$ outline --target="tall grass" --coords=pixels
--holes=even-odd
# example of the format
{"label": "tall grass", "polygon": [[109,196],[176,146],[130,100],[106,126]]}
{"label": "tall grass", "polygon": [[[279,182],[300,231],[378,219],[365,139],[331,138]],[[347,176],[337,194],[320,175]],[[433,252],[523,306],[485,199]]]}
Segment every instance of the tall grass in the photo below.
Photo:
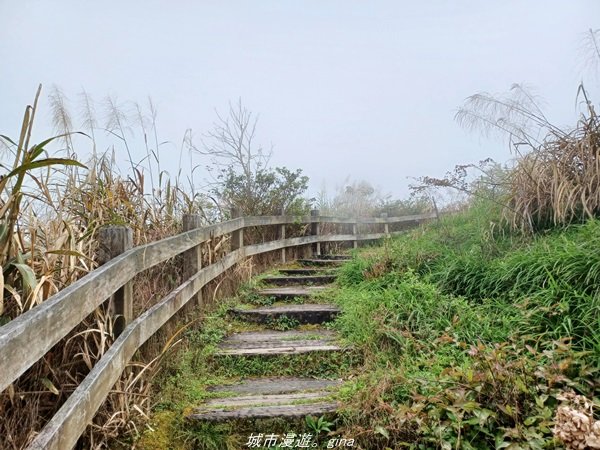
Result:
{"label": "tall grass", "polygon": [[600,212],[600,121],[584,90],[582,90],[588,114],[582,116],[575,129],[568,133],[552,134],[533,151],[518,158],[516,166],[511,173],[508,182],[511,187],[507,212],[508,219],[516,228],[536,230],[582,221],[599,216]]}
{"label": "tall grass", "polygon": [[[503,189],[504,218],[514,228],[528,233],[576,223],[581,223],[590,218],[598,217],[600,213],[600,120],[583,84],[578,87],[577,98],[583,106],[579,121],[571,129],[554,126],[544,114],[537,98],[522,85],[514,84],[508,94],[497,96],[481,93],[470,96],[456,114],[458,123],[469,129],[478,128],[485,133],[496,131],[509,138],[515,154],[513,165],[498,182]],[[449,180],[428,179],[439,186],[445,185],[461,189],[461,185]]]}
{"label": "tall grass", "polygon": [[[96,267],[96,231],[106,224],[125,224],[133,229],[134,246],[180,233],[182,213],[200,214],[206,224],[221,219],[219,207],[200,193],[193,178],[194,160],[189,163],[186,152],[192,150],[191,133],[187,132],[180,149],[181,166],[190,165],[187,177],[181,167],[173,176],[162,168],[156,109],[150,100],[148,108],[137,106],[135,116],[113,97],[104,103],[106,124],[96,112],[103,107],[84,92],[80,95],[81,116],[72,115],[70,102],[59,89],[53,89],[49,98],[57,135],[34,145],[31,139],[32,129],[41,98],[39,89],[32,105],[26,108],[22,126],[15,137],[0,136],[3,175],[0,179],[0,287],[0,326],[47,299]],[[76,387],[112,343],[112,318],[100,307],[43,358],[0,395],[0,448],[23,449]],[[126,442],[150,411],[151,382],[170,346],[180,341],[168,339],[186,321],[183,315],[168,324],[163,334],[154,338],[139,352],[113,390],[81,441],[84,448],[104,448]],[[134,278],[134,314],[145,310],[181,283],[181,260],[174,258]],[[252,263],[229,272],[206,288],[206,301],[219,297],[248,276],[252,269]],[[206,242],[203,254],[206,264],[216,261],[228,250],[227,237]],[[140,161],[132,160],[134,143],[128,141],[134,131],[144,138],[146,156]],[[82,145],[81,138],[91,146],[92,152],[85,164],[77,160],[75,146]],[[119,148],[128,153],[129,169],[121,172],[117,163]],[[99,152],[98,147],[101,136],[109,136],[109,151]],[[79,120],[83,121],[84,135],[73,130]]]}
{"label": "tall grass", "polygon": [[[600,242],[600,222],[595,220],[533,237],[495,232],[490,224],[498,221],[491,213],[499,214],[497,207],[486,208],[477,203],[472,209],[459,215],[447,217],[423,230],[413,231],[408,239],[400,239],[391,243],[385,266],[398,272],[413,271],[435,284],[443,293],[467,297],[473,303],[494,299],[519,305],[537,318],[537,333],[545,333],[554,338],[571,337],[575,346],[583,350],[594,351],[600,357],[598,325],[600,320],[600,258],[596,249]],[[365,267],[358,281],[362,281],[372,267],[382,266],[381,260]]]}

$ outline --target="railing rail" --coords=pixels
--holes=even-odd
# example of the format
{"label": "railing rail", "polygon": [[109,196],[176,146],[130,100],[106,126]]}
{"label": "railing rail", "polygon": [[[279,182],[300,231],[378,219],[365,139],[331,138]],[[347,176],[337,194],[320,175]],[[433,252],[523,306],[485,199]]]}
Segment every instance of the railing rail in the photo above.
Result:
{"label": "railing rail", "polygon": [[[396,233],[387,233],[389,224],[407,222],[418,222],[436,217],[434,213],[410,216],[350,219],[346,218],[319,216],[266,216],[237,218],[221,223],[191,230],[159,241],[136,247],[117,256],[31,310],[26,312],[0,328],[0,392],[6,388],[112,295],[140,273],[158,264],[190,250],[211,239],[234,233],[240,236],[242,245],[217,262],[200,269],[164,298],[127,325],[119,336],[82,382],[38,435],[28,449],[69,449],[74,446],[134,354],[148,339],[207,284],[228,269],[250,256],[303,245],[333,242],[375,240]],[[284,238],[260,244],[243,245],[243,230],[247,227],[304,224],[353,224],[353,234],[314,234],[298,237]],[[385,233],[356,233],[357,224],[385,224]]]}

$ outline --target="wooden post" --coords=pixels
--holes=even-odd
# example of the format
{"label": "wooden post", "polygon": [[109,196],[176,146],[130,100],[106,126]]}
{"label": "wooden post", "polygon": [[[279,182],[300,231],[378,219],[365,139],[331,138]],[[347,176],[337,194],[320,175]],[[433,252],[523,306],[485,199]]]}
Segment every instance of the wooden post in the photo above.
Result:
{"label": "wooden post", "polygon": [[[384,225],[384,233],[387,235],[389,235],[389,224],[388,224],[386,220],[386,223]],[[381,214],[381,218],[386,219],[387,221],[388,215],[388,213],[384,213],[386,212],[382,213]]]}
{"label": "wooden post", "polygon": [[[281,224],[279,228],[278,239],[283,241],[286,237],[286,231],[285,224]],[[286,262],[286,248],[282,248],[281,251],[281,262],[284,263]],[[283,208],[281,211],[281,216],[285,216],[285,211]]]}
{"label": "wooden post", "polygon": [[[107,226],[99,230],[98,235],[99,242],[98,259],[100,265],[104,264],[110,260],[132,248],[133,246],[133,234],[131,228],[124,226]],[[109,301],[109,306],[108,313],[114,317],[113,330],[113,334],[115,338],[120,335],[127,325],[133,318],[133,281],[129,281],[115,292]]]}
{"label": "wooden post", "polygon": [[[320,226],[319,222],[312,222],[311,225],[311,235],[319,236],[320,232]],[[313,244],[312,248],[313,256],[317,255],[318,256],[322,255],[321,254],[321,246],[320,242],[316,242],[318,243]],[[311,213],[311,217],[316,218],[320,217],[319,216],[319,211],[318,209],[314,209],[309,213]]]}
{"label": "wooden post", "polygon": [[434,197],[432,196],[431,198],[433,205],[436,217],[436,220],[439,221],[440,217],[438,209],[437,204]]}
{"label": "wooden post", "polygon": [[[202,267],[202,244],[199,244],[183,253],[183,269],[184,279],[189,279],[199,271]],[[201,216],[192,214],[183,214],[183,231],[186,232],[201,227]],[[202,304],[202,295],[200,290],[192,300],[199,306]]]}
{"label": "wooden post", "polygon": [[[357,234],[357,224],[356,222],[352,224],[352,233],[355,237]],[[355,250],[358,246],[358,242],[359,241],[355,240],[353,242],[353,247]]]}
{"label": "wooden post", "polygon": [[[231,250],[234,251],[244,246],[244,240],[243,229],[239,229],[241,230],[235,231],[231,234]],[[241,211],[239,207],[235,207],[231,209],[231,218],[233,219],[241,217]]]}

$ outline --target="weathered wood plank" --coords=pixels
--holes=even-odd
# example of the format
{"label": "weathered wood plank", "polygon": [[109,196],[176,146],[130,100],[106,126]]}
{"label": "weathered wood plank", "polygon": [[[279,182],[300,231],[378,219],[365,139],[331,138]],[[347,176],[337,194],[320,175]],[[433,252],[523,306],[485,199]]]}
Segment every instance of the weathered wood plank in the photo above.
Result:
{"label": "weathered wood plank", "polygon": [[322,223],[336,223],[359,224],[369,224],[392,223],[397,223],[414,221],[418,221],[437,218],[435,213],[425,213],[423,214],[412,215],[383,218],[382,217],[376,218],[345,218],[329,216],[319,216],[318,221]]}
{"label": "weathered wood plank", "polygon": [[284,348],[307,347],[313,347],[315,348],[327,345],[336,345],[331,343],[335,339],[331,338],[326,339],[317,339],[301,340],[297,339],[264,341],[231,341],[227,340],[222,342],[219,347],[222,351],[237,350],[260,350],[264,349],[271,350],[276,350]]}
{"label": "weathered wood plank", "polygon": [[[281,273],[286,275],[290,275],[295,276],[292,278],[300,278],[306,276],[329,276],[327,275],[318,275],[321,274],[325,274],[329,272],[329,269],[317,268],[292,268],[294,269],[287,268],[277,270]],[[331,275],[334,276],[336,275]]]}
{"label": "weathered wood plank", "polygon": [[326,255],[321,255],[319,259],[330,260],[336,260],[349,261],[353,259],[350,255],[336,254],[330,254]]}
{"label": "weathered wood plank", "polygon": [[290,305],[249,309],[235,309],[230,310],[230,314],[242,320],[260,323],[265,323],[285,317],[298,321],[301,324],[321,324],[333,320],[340,311],[338,307],[334,305],[312,304],[300,304],[296,305]]}
{"label": "weathered wood plank", "polygon": [[283,346],[275,348],[271,347],[259,348],[224,348],[217,351],[216,355],[221,356],[238,356],[281,355],[298,354],[318,352],[325,352],[338,351],[342,349],[340,346],[333,344],[324,344],[312,345],[293,345]]}
{"label": "weathered wood plank", "polygon": [[211,392],[217,392],[234,393],[242,395],[279,394],[329,389],[341,384],[341,380],[331,380],[302,377],[263,377],[261,378],[251,378],[230,384],[212,386],[206,389]]}
{"label": "weathered wood plank", "polygon": [[[316,222],[314,219],[319,217],[319,209],[314,209],[310,211],[311,218],[313,219],[311,225],[310,234],[314,236],[319,236],[320,232],[320,222],[317,220]],[[321,255],[321,244],[317,240],[317,243],[312,245],[312,255]]]}
{"label": "weathered wood plank", "polygon": [[306,392],[287,394],[261,395],[250,395],[238,397],[219,398],[207,400],[204,404],[194,411],[197,413],[213,409],[234,408],[249,406],[264,406],[271,405],[292,404],[295,402],[309,400],[322,400],[331,395],[331,392],[325,391],[316,391],[312,392]]}
{"label": "weathered wood plank", "polygon": [[268,284],[280,286],[285,286],[301,284],[304,285],[323,285],[332,283],[336,280],[336,275],[331,274],[327,275],[314,275],[292,276],[274,276],[266,277],[262,279],[263,282]]}
{"label": "weathered wood plank", "polygon": [[[133,232],[131,228],[124,226],[108,226],[100,229],[98,235],[99,246],[98,255],[99,264],[104,264],[115,257],[129,250],[133,247]],[[109,300],[109,313],[113,321],[113,333],[114,337],[118,337],[126,326],[133,318],[133,282],[130,280],[123,286],[117,290]]]}
{"label": "weathered wood plank", "polygon": [[[384,232],[386,235],[389,234],[389,225],[390,224],[386,223],[384,225]],[[386,212],[382,213],[381,214],[381,218],[386,219],[388,218],[388,213],[384,213]]]}
{"label": "weathered wood plank", "polygon": [[197,413],[188,415],[186,419],[191,421],[218,422],[229,420],[240,419],[283,418],[302,418],[308,415],[319,416],[337,411],[338,406],[337,402],[320,402],[316,403],[289,405],[281,405],[257,407],[248,407],[230,410],[223,409]]}
{"label": "weathered wood plank", "polygon": [[317,293],[327,288],[323,286],[299,286],[297,287],[290,287],[268,288],[258,290],[257,294],[264,296],[282,300],[285,299],[292,299],[298,297],[310,297]]}
{"label": "weathered wood plank", "polygon": [[297,262],[302,265],[308,266],[335,267],[339,266],[345,263],[345,261],[341,260],[320,259],[314,258],[316,259],[299,259]]}
{"label": "weathered wood plank", "polygon": [[241,342],[270,341],[276,341],[305,340],[316,338],[323,340],[330,340],[334,339],[336,335],[335,332],[328,330],[302,331],[290,330],[292,331],[269,331],[247,332],[234,333],[228,336],[224,342]]}
{"label": "weathered wood plank", "polygon": [[[230,247],[232,251],[234,251],[244,246],[244,227],[235,231],[231,233],[231,240]],[[235,208],[231,208],[231,216],[233,219],[241,217],[241,209],[237,207],[233,207]]]}
{"label": "weathered wood plank", "polygon": [[[282,224],[278,227],[278,231],[277,240],[284,240],[286,237],[286,224]],[[281,262],[284,263],[286,262],[286,248],[282,248],[281,251]],[[282,208],[281,215],[285,215],[285,210],[283,209]]]}
{"label": "weathered wood plank", "polygon": [[236,333],[228,337],[219,343],[218,348],[223,351],[236,350],[256,350],[269,349],[273,350],[286,348],[299,347],[320,347],[328,345],[334,345],[337,338],[334,333],[324,333],[304,331],[286,332],[262,332]]}
{"label": "weathered wood plank", "polygon": [[437,218],[436,214],[434,212],[421,214],[393,217],[365,218],[353,218],[329,216],[258,216],[246,217],[245,222],[246,226],[276,225],[287,224],[304,224],[320,222],[320,223],[373,224],[397,223],[415,221],[419,221]]}
{"label": "weathered wood plank", "polygon": [[[202,268],[202,245],[200,244],[184,252],[183,255],[183,269],[184,279],[190,278]],[[184,232],[200,228],[202,224],[202,217],[197,214],[184,214],[182,220],[182,228]],[[201,291],[199,291],[193,300],[196,305],[201,305],[202,303]]]}

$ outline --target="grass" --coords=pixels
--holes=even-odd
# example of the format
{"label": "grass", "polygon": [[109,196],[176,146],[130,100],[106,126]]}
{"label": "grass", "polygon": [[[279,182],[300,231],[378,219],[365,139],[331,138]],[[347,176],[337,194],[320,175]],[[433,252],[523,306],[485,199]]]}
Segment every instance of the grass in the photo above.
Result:
{"label": "grass", "polygon": [[347,437],[359,436],[358,443],[370,449],[402,448],[560,448],[551,431],[562,391],[574,390],[600,404],[598,377],[600,369],[600,316],[597,243],[600,236],[600,222],[595,220],[534,236],[505,232],[490,226],[499,215],[497,207],[476,201],[472,208],[387,242],[379,248],[367,249],[341,269],[336,301],[344,311],[334,326],[364,355],[363,372],[342,390],[346,408],[337,431]]}

